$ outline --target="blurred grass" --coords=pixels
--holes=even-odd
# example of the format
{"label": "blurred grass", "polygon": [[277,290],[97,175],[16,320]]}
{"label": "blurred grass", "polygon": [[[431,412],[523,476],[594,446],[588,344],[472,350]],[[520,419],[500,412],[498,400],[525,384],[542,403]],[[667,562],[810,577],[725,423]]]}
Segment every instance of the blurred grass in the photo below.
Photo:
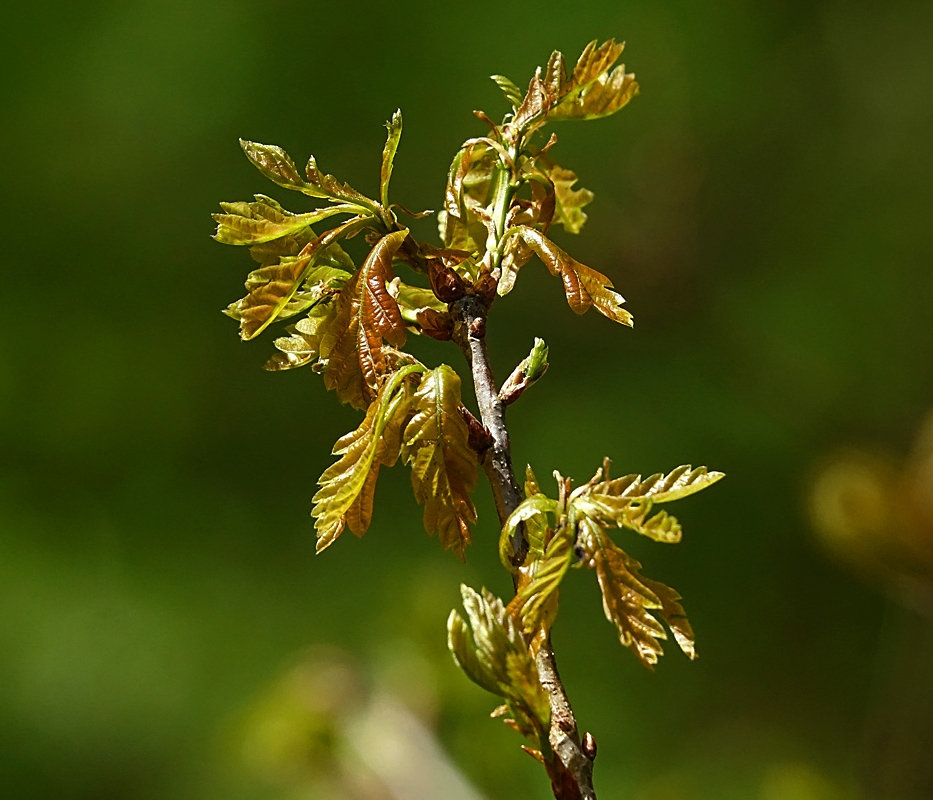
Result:
{"label": "blurred grass", "polygon": [[[406,124],[393,182],[396,198],[410,208],[437,207],[453,150],[478,129],[470,110],[505,111],[489,73],[502,72],[522,84],[554,47],[573,57],[591,37],[627,39],[625,61],[642,83],[641,96],[610,121],[560,128],[556,157],[598,195],[573,254],[613,277],[637,319],[634,332],[569,313],[551,276],[530,267],[490,323],[495,369],[503,377],[541,334],[552,350],[549,375],[510,412],[516,463],[587,479],[607,453],[621,471],[652,472],[690,461],[725,470],[729,479],[680,510],[688,536],[676,549],[632,543],[648,574],[680,589],[697,632],[700,659],[692,664],[671,651],[651,676],[614,639],[590,582],[571,574],[554,639],[581,720],[600,742],[597,783],[606,797],[800,800],[858,796],[868,715],[883,679],[876,660],[884,600],[813,547],[804,515],[809,470],[837,446],[865,441],[903,453],[933,398],[931,245],[933,13],[927,3],[577,3],[571,11],[484,2],[444,10],[425,2],[352,4],[208,2],[68,3],[42,1],[9,9],[0,39],[7,93],[2,107],[6,288],[0,353],[0,770],[10,798],[189,798],[287,796],[238,770],[230,739],[250,705],[310,643],[339,644],[376,677],[397,651],[421,653],[437,683],[437,727],[454,758],[490,798],[548,796],[534,764],[518,753],[516,736],[484,716],[492,704],[459,675],[444,650],[444,623],[460,582],[508,590],[494,553],[491,504],[480,489],[481,526],[465,568],[426,539],[402,469],[381,478],[374,527],[361,544],[350,537],[315,559],[308,503],[333,441],[357,423],[309,374],[262,373],[269,343],[241,344],[219,309],[239,295],[249,259],[208,239],[216,203],[270,190],[238,150],[237,136],[276,143],[367,191],[375,185],[384,120],[400,105]],[[430,343],[419,343],[432,358],[459,358]]]}

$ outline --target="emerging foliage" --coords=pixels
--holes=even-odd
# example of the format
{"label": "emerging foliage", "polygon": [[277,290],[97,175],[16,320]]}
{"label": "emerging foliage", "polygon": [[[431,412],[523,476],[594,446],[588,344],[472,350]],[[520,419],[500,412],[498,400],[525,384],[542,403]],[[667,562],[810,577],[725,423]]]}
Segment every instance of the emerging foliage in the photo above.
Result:
{"label": "emerging foliage", "polygon": [[[553,159],[556,135],[545,139],[540,131],[552,122],[596,119],[619,112],[639,91],[633,75],[617,64],[624,44],[590,42],[570,71],[557,50],[523,90],[503,75],[492,76],[511,107],[498,124],[483,112],[475,112],[487,130],[463,143],[452,160],[438,220],[439,245],[417,240],[396,214],[420,217],[390,199],[390,185],[402,132],[401,111],[392,114],[379,165],[378,189],[372,198],[321,170],[312,155],[301,172],[287,152],[276,146],[240,140],[245,155],[266,179],[317,204],[294,213],[262,193],[250,201],[220,203],[215,238],[223,244],[246,247],[259,266],[247,274],[246,295],[224,311],[239,322],[241,339],[251,340],[278,322],[290,320],[264,367],[273,372],[310,366],[338,399],[363,413],[362,422],[333,446],[334,462],[322,473],[313,503],[318,552],[332,545],[346,528],[361,537],[371,525],[378,472],[401,459],[410,469],[415,500],[423,506],[424,529],[463,561],[478,518],[472,498],[480,466],[490,479],[499,518],[501,561],[513,576],[515,595],[507,605],[490,593],[462,587],[466,620],[454,610],[448,621],[448,644],[457,664],[474,682],[505,701],[495,712],[530,741],[524,749],[545,765],[556,798],[591,798],[592,738],[580,737],[556,669],[548,635],[558,613],[561,585],[572,566],[592,569],[601,591],[604,611],[622,641],[649,668],[657,662],[668,629],[687,656],[696,657],[693,632],[675,591],[641,575],[641,566],[610,537],[611,530],[627,530],[667,544],[681,540],[679,520],[653,505],[686,497],[721,479],[721,473],[681,466],[666,475],[608,477],[608,458],[590,481],[576,488],[559,474],[557,497],[547,495],[529,466],[522,496],[513,474],[503,411],[546,374],[549,350],[541,338],[498,389],[489,368],[485,342],[486,318],[496,298],[513,291],[519,271],[535,257],[561,282],[568,305],[578,315],[592,308],[614,322],[631,327],[632,317],[608,276],[576,260],[548,236],[552,225],[578,235],[594,193],[578,186],[577,175]],[[466,357],[473,379],[480,419],[463,404],[460,376],[444,363],[430,369],[405,350],[410,334],[455,342]],[[358,246],[363,254],[356,260],[348,253]]]}

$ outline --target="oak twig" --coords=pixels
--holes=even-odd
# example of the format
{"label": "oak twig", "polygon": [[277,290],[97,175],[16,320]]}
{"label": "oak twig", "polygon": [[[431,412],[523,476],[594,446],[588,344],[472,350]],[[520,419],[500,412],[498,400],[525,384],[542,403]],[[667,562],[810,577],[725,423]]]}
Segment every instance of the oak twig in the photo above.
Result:
{"label": "oak twig", "polygon": [[[522,493],[515,478],[505,417],[505,404],[500,397],[489,363],[485,338],[488,307],[478,296],[467,294],[450,305],[450,312],[454,320],[454,339],[470,364],[476,397],[482,422],[493,440],[483,459],[483,465],[491,486],[501,527],[522,500]],[[539,646],[536,661],[542,685],[549,697],[551,709],[549,742],[553,755],[546,763],[556,800],[596,800],[592,783],[592,770],[596,749],[590,733],[585,736],[586,748],[582,745],[574,714],[558,672],[556,659],[548,636]],[[511,545],[518,565],[524,561],[528,548],[523,527],[518,525]]]}

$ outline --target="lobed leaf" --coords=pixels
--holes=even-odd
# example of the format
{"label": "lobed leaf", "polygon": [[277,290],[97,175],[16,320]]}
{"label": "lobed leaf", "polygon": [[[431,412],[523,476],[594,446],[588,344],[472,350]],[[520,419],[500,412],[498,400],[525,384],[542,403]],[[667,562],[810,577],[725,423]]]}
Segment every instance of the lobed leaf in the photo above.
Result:
{"label": "lobed leaf", "polygon": [[319,289],[325,286],[332,286],[347,275],[331,266],[330,247],[339,239],[358,229],[366,223],[365,219],[357,217],[321,235],[305,246],[298,257],[282,257],[278,263],[262,267],[250,273],[246,280],[247,296],[229,306],[225,313],[240,321],[240,334],[243,341],[254,338],[279,317],[284,318],[304,310],[314,301],[314,294],[304,302],[292,303],[301,286],[308,282]]}
{"label": "lobed leaf", "polygon": [[316,210],[305,214],[295,215],[285,210],[273,199],[257,193],[255,202],[219,203],[225,213],[212,215],[218,226],[214,239],[224,244],[241,245],[253,245],[296,234],[317,222],[340,213],[357,213],[358,207],[345,204]]}
{"label": "lobed leaf", "polygon": [[569,233],[579,234],[588,217],[582,209],[594,200],[594,194],[589,190],[584,188],[576,189],[572,188],[578,179],[575,173],[556,164],[546,153],[536,159],[535,165],[539,172],[546,177],[553,187],[556,202],[554,222],[561,224]]}
{"label": "lobed leaf", "polygon": [[673,470],[666,476],[662,473],[656,473],[643,480],[640,475],[631,475],[609,480],[607,472],[606,479],[595,487],[594,492],[614,497],[633,499],[650,497],[654,503],[670,502],[693,494],[715,483],[724,477],[724,473],[715,471],[709,472],[704,465],[693,470],[690,465],[682,465]]}
{"label": "lobed leaf", "polygon": [[336,314],[321,343],[320,353],[328,362],[323,376],[326,388],[335,390],[340,400],[358,408],[367,408],[386,369],[381,347],[384,340],[394,347],[403,346],[406,336],[406,329],[398,305],[385,286],[393,278],[392,259],[409,232],[404,229],[384,236],[374,245],[364,263],[343,288],[337,300]]}
{"label": "lobed leaf", "polygon": [[522,620],[523,631],[532,637],[542,629],[549,630],[557,613],[557,597],[560,584],[572,561],[575,532],[571,526],[561,523],[556,530],[547,529],[550,538],[542,552],[533,556],[529,547],[529,558],[520,570],[519,586],[515,598],[508,604],[510,613]]}
{"label": "lobed leaf", "polygon": [[507,569],[514,571],[512,559],[515,555],[511,544],[512,537],[519,525],[525,525],[525,533],[529,548],[528,559],[543,557],[545,546],[544,538],[548,525],[547,515],[554,515],[557,510],[557,502],[540,493],[528,495],[510,515],[503,526],[500,536],[499,544],[500,560]]}
{"label": "lobed leaf", "polygon": [[657,611],[672,627],[676,625],[675,639],[689,657],[694,658],[693,635],[679,602],[679,596],[667,586],[641,578],[641,565],[616,546],[597,523],[590,519],[584,519],[581,523],[576,549],[584,566],[595,569],[602,596],[604,612],[608,620],[615,624],[621,643],[632,650],[644,665],[650,668],[664,652],[659,641],[667,638],[666,632],[651,611]]}
{"label": "lobed leaf", "polygon": [[304,366],[319,358],[321,342],[328,327],[333,321],[336,310],[336,304],[332,298],[325,298],[312,307],[308,315],[289,328],[290,336],[275,339],[273,344],[280,352],[272,355],[263,368],[270,371],[280,371]]}
{"label": "lobed leaf", "polygon": [[401,427],[407,415],[410,399],[404,380],[409,375],[424,368],[409,365],[384,382],[377,396],[369,406],[365,417],[357,429],[338,440],[332,453],[341,457],[323,473],[318,482],[321,488],[314,496],[312,514],[316,518],[317,542],[316,551],[320,552],[334,542],[346,526],[356,535],[361,537],[368,529],[371,519],[375,487],[380,467],[393,465],[398,457],[401,445]]}
{"label": "lobed leaf", "polygon": [[273,145],[266,145],[241,139],[240,143],[247,157],[262,174],[283,188],[295,190],[312,197],[338,203],[348,203],[354,206],[357,212],[362,211],[378,215],[379,205],[347,185],[337,180],[334,176],[322,173],[318,168],[314,156],[310,157],[305,170],[307,180],[303,179],[289,155],[280,147]]}
{"label": "lobed leaf", "polygon": [[424,526],[429,535],[437,534],[443,549],[452,549],[460,560],[465,560],[465,546],[471,542],[471,525],[476,519],[476,512],[470,497],[477,480],[476,453],[470,448],[468,427],[459,411],[461,403],[460,378],[449,366],[442,365],[425,373],[412,401],[414,415],[405,428],[402,452],[404,462],[412,467],[412,484],[417,501],[424,504]]}
{"label": "lobed leaf", "polygon": [[512,229],[513,234],[519,236],[534,252],[555,276],[560,276],[563,282],[568,304],[575,313],[582,314],[591,307],[595,307],[597,311],[610,319],[625,325],[632,326],[632,315],[620,306],[625,300],[612,289],[613,284],[608,277],[576,261],[539,231],[527,226],[518,226]]}
{"label": "lobed leaf", "polygon": [[580,57],[569,80],[564,79],[562,58],[554,67],[554,78],[548,70],[548,88],[556,97],[547,115],[549,120],[592,119],[610,115],[624,107],[638,91],[638,85],[634,79],[634,74],[626,74],[624,65],[611,69],[624,49],[624,44],[610,40],[597,47],[596,39],[587,45]]}

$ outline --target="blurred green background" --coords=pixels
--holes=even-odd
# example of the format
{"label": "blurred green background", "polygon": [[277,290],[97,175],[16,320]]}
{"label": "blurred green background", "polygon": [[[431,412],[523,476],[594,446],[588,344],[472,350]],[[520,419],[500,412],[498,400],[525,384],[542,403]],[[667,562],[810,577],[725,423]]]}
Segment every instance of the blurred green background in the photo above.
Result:
{"label": "blurred green background", "polygon": [[[244,344],[220,309],[241,295],[249,255],[211,241],[216,204],[266,192],[303,211],[248,165],[237,137],[278,144],[371,194],[376,189],[384,121],[401,106],[406,124],[393,178],[394,198],[411,209],[438,208],[450,159],[461,141],[482,131],[473,108],[499,118],[507,107],[488,75],[501,72],[522,85],[556,47],[572,61],[589,39],[623,38],[642,93],[616,118],[560,128],[555,157],[597,195],[581,237],[557,237],[579,260],[611,275],[636,319],[634,331],[571,313],[546,269],[529,266],[489,323],[495,371],[503,379],[539,334],[550,344],[550,373],[509,412],[515,462],[587,479],[607,454],[620,474],[705,463],[729,478],[678,508],[687,536],[678,547],[625,541],[649,576],[679,589],[698,635],[699,660],[691,664],[672,644],[653,675],[616,642],[590,575],[570,574],[553,639],[580,722],[599,742],[595,779],[602,798],[811,800],[933,797],[933,637],[931,633],[932,445],[917,436],[933,402],[933,6],[927,2],[579,2],[573,5],[481,1],[443,9],[436,2],[354,3],[208,1],[34,2],[8,5],[2,30],[5,271],[0,368],[0,776],[4,797],[104,800],[400,797],[372,787],[346,789],[347,727],[321,697],[341,696],[364,717],[371,697],[395,697],[433,734],[475,788],[489,799],[550,797],[541,769],[518,750],[519,737],[486,715],[496,702],[460,675],[445,650],[445,622],[462,582],[507,594],[509,583],[495,556],[494,512],[484,484],[477,493],[481,520],[465,567],[425,536],[404,468],[383,471],[373,527],[361,543],[349,535],[315,558],[309,499],[335,439],[358,424],[309,371],[263,373],[272,338]],[[416,341],[417,353],[462,368],[456,351]]]}

